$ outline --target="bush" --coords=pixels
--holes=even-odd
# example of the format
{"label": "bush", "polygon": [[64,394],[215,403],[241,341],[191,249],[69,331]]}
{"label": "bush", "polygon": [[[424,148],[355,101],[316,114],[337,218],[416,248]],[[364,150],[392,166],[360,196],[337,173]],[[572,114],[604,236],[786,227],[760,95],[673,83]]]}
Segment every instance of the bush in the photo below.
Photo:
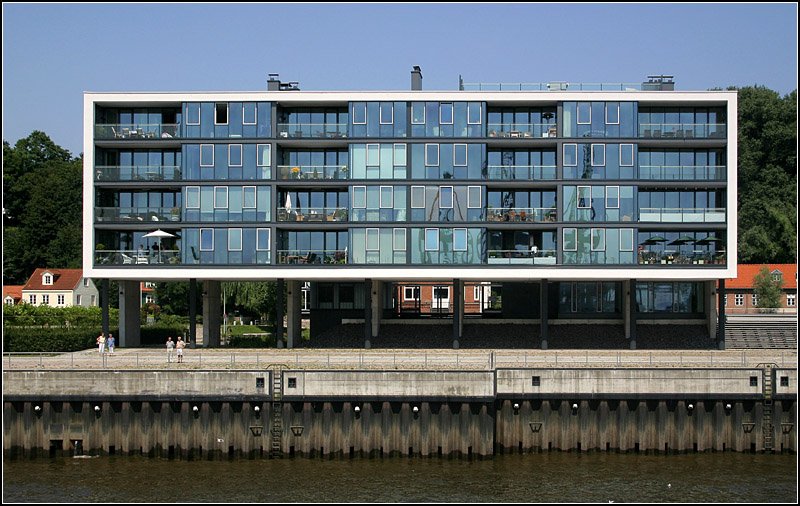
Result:
{"label": "bush", "polygon": [[240,348],[269,348],[277,346],[273,335],[259,334],[242,334],[240,335],[232,335],[229,341],[229,347]]}
{"label": "bush", "polygon": [[[96,346],[96,338],[100,331],[96,328],[53,328],[19,327],[5,326],[4,331],[4,351],[21,353],[30,352],[73,352],[88,349]],[[109,331],[118,337],[118,330],[113,328]]]}

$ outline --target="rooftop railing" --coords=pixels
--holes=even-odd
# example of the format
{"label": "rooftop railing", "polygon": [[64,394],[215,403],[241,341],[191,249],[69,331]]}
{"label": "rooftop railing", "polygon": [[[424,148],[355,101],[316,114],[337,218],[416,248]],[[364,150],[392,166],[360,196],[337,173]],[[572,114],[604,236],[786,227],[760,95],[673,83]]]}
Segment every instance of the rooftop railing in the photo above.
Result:
{"label": "rooftop railing", "polygon": [[95,139],[167,139],[179,137],[179,124],[99,124],[95,126]]}
{"label": "rooftop railing", "polygon": [[642,83],[580,83],[558,82],[550,82],[548,83],[462,83],[461,88],[462,91],[638,91],[642,89]]}

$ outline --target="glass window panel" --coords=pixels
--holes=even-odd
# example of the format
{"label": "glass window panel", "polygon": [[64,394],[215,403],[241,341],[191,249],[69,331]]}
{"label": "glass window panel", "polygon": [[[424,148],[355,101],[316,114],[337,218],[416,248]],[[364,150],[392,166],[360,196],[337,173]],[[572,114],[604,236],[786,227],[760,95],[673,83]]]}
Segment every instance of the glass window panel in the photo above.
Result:
{"label": "glass window panel", "polygon": [[200,167],[214,167],[214,144],[200,144]]}
{"label": "glass window panel", "polygon": [[620,243],[619,247],[620,251],[633,251],[634,245],[633,233],[633,229],[628,228],[624,228],[619,230],[620,236]]}
{"label": "glass window panel", "polygon": [[186,209],[196,209],[200,207],[200,186],[191,186],[186,188]]}
{"label": "glass window panel", "polygon": [[441,103],[439,111],[440,115],[440,124],[453,124],[453,103]]}
{"label": "glass window panel", "polygon": [[467,144],[453,144],[453,150],[454,166],[467,166]]}
{"label": "glass window panel", "polygon": [[232,167],[242,167],[242,144],[233,144],[229,146],[228,159],[228,165]]}
{"label": "glass window panel", "polygon": [[355,209],[359,208],[360,209],[366,208],[366,186],[353,186],[353,208]]}
{"label": "glass window panel", "polygon": [[482,104],[478,102],[469,102],[467,106],[468,108],[468,124],[482,124]]}
{"label": "glass window panel", "polygon": [[353,108],[352,112],[353,124],[366,124],[366,115],[367,117],[366,108],[366,103],[353,103],[352,109]]}
{"label": "glass window panel", "polygon": [[270,247],[270,243],[269,239],[270,235],[270,229],[266,228],[258,228],[256,231],[256,251],[269,251]]}
{"label": "glass window panel", "polygon": [[425,166],[439,166],[439,144],[425,144]]}
{"label": "glass window panel", "polygon": [[591,251],[605,251],[605,240],[606,230],[601,228],[591,228]]}
{"label": "glass window panel", "polygon": [[577,186],[578,195],[577,206],[579,209],[592,208],[591,188],[590,186]]}
{"label": "glass window panel", "polygon": [[634,148],[633,144],[620,144],[620,166],[634,166]]}
{"label": "glass window panel", "polygon": [[220,187],[214,186],[214,208],[217,209],[228,208],[228,187]]}
{"label": "glass window panel", "polygon": [[366,228],[366,251],[379,251],[379,228]]}
{"label": "glass window panel", "polygon": [[425,251],[439,251],[439,228],[425,228]]}
{"label": "glass window panel", "polygon": [[256,186],[244,186],[243,189],[243,208],[256,208]]}
{"label": "glass window panel", "polygon": [[228,103],[215,103],[215,125],[228,125]]}
{"label": "glass window panel", "polygon": [[609,102],[605,104],[605,124],[620,124],[619,113],[620,107],[618,102]]}
{"label": "glass window panel", "polygon": [[379,112],[379,124],[393,124],[393,102],[381,102]]}
{"label": "glass window panel", "polygon": [[367,150],[366,166],[379,166],[380,162],[380,144],[366,144]]}
{"label": "glass window panel", "polygon": [[228,251],[242,251],[242,229],[240,228],[228,229]]}
{"label": "glass window panel", "polygon": [[186,125],[200,125],[200,103],[187,103],[187,112]]}
{"label": "glass window panel", "polygon": [[467,251],[467,228],[455,228],[453,231],[453,251]]}
{"label": "glass window panel", "polygon": [[479,186],[468,186],[468,192],[467,199],[468,203],[467,208],[481,208],[482,206],[481,198],[482,194],[482,188]]}
{"label": "glass window panel", "polygon": [[606,189],[606,208],[618,208],[620,207],[619,203],[620,189],[618,186],[607,186]]}
{"label": "glass window panel", "polygon": [[380,208],[389,209],[393,208],[393,186],[380,186],[380,193],[379,206]]}
{"label": "glass window panel", "polygon": [[577,158],[577,144],[563,144],[563,166],[577,166],[578,162]]}
{"label": "glass window panel", "polygon": [[591,124],[591,102],[577,102],[577,124]]}
{"label": "glass window panel", "polygon": [[407,148],[406,144],[399,143],[393,145],[394,150],[393,153],[393,166],[405,166],[407,163]]}
{"label": "glass window panel", "polygon": [[214,229],[208,228],[200,228],[200,251],[213,251],[214,237]]}
{"label": "glass window panel", "polygon": [[257,144],[257,166],[270,166],[271,162],[271,145],[267,144]]}
{"label": "glass window panel", "polygon": [[605,166],[605,144],[591,144],[591,166]]}
{"label": "glass window panel", "polygon": [[425,208],[425,186],[411,186],[411,209],[420,208]]}
{"label": "glass window panel", "polygon": [[412,125],[425,125],[425,102],[412,102]]}
{"label": "glass window panel", "polygon": [[393,251],[405,251],[406,247],[406,228],[394,228],[393,231]]}
{"label": "glass window panel", "polygon": [[577,228],[563,228],[563,251],[577,251]]}
{"label": "glass window panel", "polygon": [[440,186],[439,207],[448,209],[453,208],[453,186]]}
{"label": "glass window panel", "polygon": [[257,122],[256,103],[243,103],[243,125],[255,125]]}

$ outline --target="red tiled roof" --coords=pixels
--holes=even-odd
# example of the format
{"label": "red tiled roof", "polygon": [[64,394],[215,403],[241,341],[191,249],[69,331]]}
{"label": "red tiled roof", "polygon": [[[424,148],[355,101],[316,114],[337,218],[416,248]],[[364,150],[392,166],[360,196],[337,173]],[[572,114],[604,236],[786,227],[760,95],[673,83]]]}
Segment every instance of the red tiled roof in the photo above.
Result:
{"label": "red tiled roof", "polygon": [[[82,277],[82,269],[55,269],[37,268],[24,286],[22,290],[74,290],[78,285]],[[42,273],[49,272],[53,274],[53,285],[43,285],[43,280]]]}
{"label": "red tiled roof", "polygon": [[3,300],[8,296],[12,296],[15,302],[19,301],[22,297],[22,293],[23,285],[5,285],[3,288]]}
{"label": "red tiled roof", "polygon": [[734,279],[730,279],[726,280],[726,289],[733,288],[738,288],[745,289],[753,287],[753,279],[763,266],[766,266],[770,273],[777,269],[781,271],[783,275],[783,289],[797,289],[797,264],[738,264],[738,277]]}

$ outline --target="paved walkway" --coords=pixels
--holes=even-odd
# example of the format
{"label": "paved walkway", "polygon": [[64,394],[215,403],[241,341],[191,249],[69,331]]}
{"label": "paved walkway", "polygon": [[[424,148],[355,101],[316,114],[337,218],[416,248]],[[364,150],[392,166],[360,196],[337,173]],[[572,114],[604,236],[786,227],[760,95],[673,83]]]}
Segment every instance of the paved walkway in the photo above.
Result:
{"label": "paved walkway", "polygon": [[183,363],[168,362],[166,351],[142,348],[128,349],[117,348],[114,354],[100,355],[96,349],[57,354],[26,354],[4,353],[3,369],[59,370],[63,369],[262,369],[275,365],[282,365],[294,369],[340,369],[491,370],[496,368],[543,367],[616,367],[633,368],[656,367],[754,367],[760,364],[773,363],[781,367],[797,368],[797,350],[548,350],[463,350],[441,349],[420,350],[412,349],[348,350],[326,349],[186,349]]}

